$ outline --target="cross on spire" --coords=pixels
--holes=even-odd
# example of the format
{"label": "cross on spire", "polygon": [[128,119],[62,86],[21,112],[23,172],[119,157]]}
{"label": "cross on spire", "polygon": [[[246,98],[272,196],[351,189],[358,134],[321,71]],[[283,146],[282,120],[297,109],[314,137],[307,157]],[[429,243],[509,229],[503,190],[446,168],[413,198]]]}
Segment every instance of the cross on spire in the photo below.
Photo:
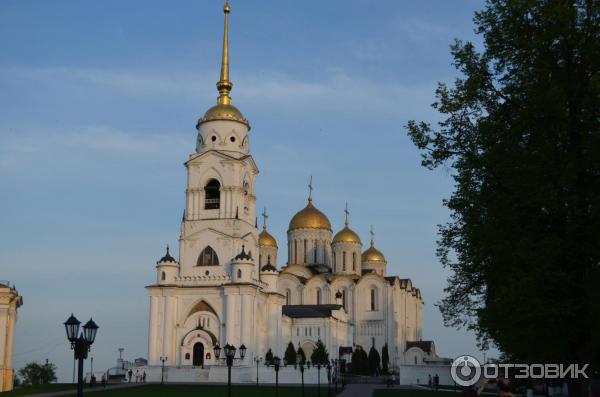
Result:
{"label": "cross on spire", "polygon": [[373,229],[373,225],[370,226],[371,243],[372,247],[374,244],[374,234],[375,234]]}
{"label": "cross on spire", "polygon": [[347,227],[349,223],[348,219],[349,215],[349,211],[348,204],[346,201],[345,211],[344,209],[345,215],[345,224]]}
{"label": "cross on spire", "polygon": [[266,230],[266,225],[268,217],[266,210],[266,207],[264,207],[262,214],[261,214],[263,218],[263,230]]}
{"label": "cross on spire", "polygon": [[312,193],[313,189],[312,182],[312,175],[310,175],[310,180],[308,185],[309,191],[308,201],[312,201]]}

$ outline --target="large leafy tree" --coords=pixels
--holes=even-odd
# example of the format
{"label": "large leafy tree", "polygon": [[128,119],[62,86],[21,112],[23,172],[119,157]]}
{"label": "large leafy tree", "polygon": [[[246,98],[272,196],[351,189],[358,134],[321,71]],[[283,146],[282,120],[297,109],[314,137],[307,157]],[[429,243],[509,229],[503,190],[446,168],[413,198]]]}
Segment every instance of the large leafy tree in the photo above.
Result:
{"label": "large leafy tree", "polygon": [[445,297],[439,305],[447,325],[467,327],[476,331],[483,345],[491,341],[510,358],[527,362],[589,363],[597,365],[600,355],[600,4],[597,0],[488,0],[485,9],[475,15],[476,32],[482,35],[484,47],[479,52],[473,43],[457,41],[451,46],[454,63],[461,75],[451,87],[441,83],[436,91],[437,100],[432,106],[444,115],[436,128],[425,122],[410,121],[407,125],[409,136],[422,151],[422,164],[431,169],[441,166],[450,167],[456,188],[445,203],[451,212],[451,221],[441,226],[437,252],[443,265],[451,270]]}
{"label": "large leafy tree", "polygon": [[27,386],[34,386],[46,384],[57,381],[56,374],[56,366],[52,363],[48,363],[41,365],[35,362],[30,362],[18,371],[18,374],[21,379],[23,384]]}

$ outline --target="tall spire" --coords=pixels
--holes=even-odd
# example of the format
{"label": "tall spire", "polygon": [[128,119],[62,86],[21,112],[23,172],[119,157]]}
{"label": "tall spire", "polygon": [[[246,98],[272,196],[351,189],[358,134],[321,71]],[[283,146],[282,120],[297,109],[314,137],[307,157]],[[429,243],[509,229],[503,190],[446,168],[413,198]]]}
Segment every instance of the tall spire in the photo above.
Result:
{"label": "tall spire", "polygon": [[228,17],[230,10],[229,0],[226,0],[224,8],[224,31],[223,40],[222,57],[220,79],[216,84],[219,94],[217,101],[218,104],[228,105],[231,101],[229,94],[233,86],[233,85],[229,80],[229,64],[228,41]]}

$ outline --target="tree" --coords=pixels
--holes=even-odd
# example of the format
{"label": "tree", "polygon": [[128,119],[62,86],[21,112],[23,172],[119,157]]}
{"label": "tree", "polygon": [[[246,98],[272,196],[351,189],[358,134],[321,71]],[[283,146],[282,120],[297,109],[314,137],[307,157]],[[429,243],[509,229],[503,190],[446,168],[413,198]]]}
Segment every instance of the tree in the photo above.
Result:
{"label": "tree", "polygon": [[321,340],[319,339],[316,344],[316,346],[311,355],[311,360],[313,365],[319,365],[317,364],[325,365],[329,362],[329,358],[328,353],[325,346]]}
{"label": "tree", "polygon": [[352,354],[351,369],[352,373],[360,375],[370,375],[369,362],[367,354],[364,350],[360,345],[357,345]]}
{"label": "tree", "polygon": [[297,352],[297,358],[298,364],[305,364],[306,362],[306,356],[304,351],[301,346],[299,346]]}
{"label": "tree", "polygon": [[383,375],[388,373],[389,365],[389,358],[388,345],[389,344],[385,343],[382,349],[381,359],[382,363],[382,371]]}
{"label": "tree", "polygon": [[444,299],[438,304],[446,325],[469,328],[476,332],[483,347],[492,342],[511,359],[519,362],[590,363],[590,371],[597,370],[600,357],[600,238],[600,82],[600,2],[593,0],[554,1],[489,0],[484,10],[475,14],[476,32],[484,36],[484,49],[479,53],[473,43],[457,41],[451,46],[454,63],[461,74],[452,88],[439,83],[433,107],[445,116],[435,129],[429,123],[410,121],[407,126],[409,136],[422,152],[422,165],[430,169],[444,165],[452,170],[455,189],[445,204],[451,211],[450,221],[439,228],[438,255],[443,265],[451,270]]}
{"label": "tree", "polygon": [[296,363],[296,352],[293,343],[290,341],[288,345],[284,354],[284,362],[287,366],[289,364],[291,365],[295,365]]}
{"label": "tree", "polygon": [[381,361],[379,352],[377,350],[374,345],[370,348],[370,350],[368,356],[368,363],[369,371],[370,375],[376,375],[380,373],[381,371],[381,367],[380,363]]}
{"label": "tree", "polygon": [[51,383],[57,380],[56,375],[56,366],[52,363],[48,363],[44,365],[41,365],[35,362],[30,362],[18,371],[19,376],[22,380],[23,385],[28,386],[34,386]]}
{"label": "tree", "polygon": [[268,349],[268,350],[265,356],[265,365],[269,366],[274,364],[274,357],[271,349]]}

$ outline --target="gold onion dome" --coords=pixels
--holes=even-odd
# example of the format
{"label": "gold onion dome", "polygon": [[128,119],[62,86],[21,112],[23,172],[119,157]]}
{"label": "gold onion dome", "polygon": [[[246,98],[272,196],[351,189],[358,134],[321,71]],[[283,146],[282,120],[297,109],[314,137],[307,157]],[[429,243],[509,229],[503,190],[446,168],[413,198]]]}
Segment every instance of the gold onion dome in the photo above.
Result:
{"label": "gold onion dome", "polygon": [[374,243],[375,242],[371,241],[371,245],[368,249],[363,252],[361,256],[361,260],[363,263],[368,262],[386,262],[384,255],[378,250],[374,247]]}
{"label": "gold onion dome", "polygon": [[335,235],[333,239],[333,243],[353,243],[362,244],[360,238],[354,231],[349,228],[349,222],[348,217],[349,213],[348,209],[348,205],[346,202],[345,217],[345,224],[344,228]]}
{"label": "gold onion dome", "polygon": [[333,243],[355,243],[362,244],[359,236],[352,230],[346,225],[342,230],[335,235],[333,239]]}
{"label": "gold onion dome", "polygon": [[332,230],[330,222],[326,215],[317,209],[312,203],[312,198],[309,197],[308,203],[306,207],[294,215],[289,224],[289,230],[292,230],[306,228]]}
{"label": "gold onion dome", "polygon": [[197,127],[204,122],[215,120],[230,120],[240,122],[250,128],[248,121],[236,107],[232,105],[231,98],[229,94],[233,87],[233,83],[229,80],[228,25],[228,16],[230,12],[230,6],[228,0],[224,7],[224,11],[225,17],[221,68],[220,79],[216,84],[219,95],[217,99],[217,104],[209,109],[202,118],[198,119]]}
{"label": "gold onion dome", "polygon": [[273,247],[278,248],[277,243],[274,237],[267,232],[266,227],[265,228],[264,226],[262,231],[259,235],[259,246],[264,247]]}

